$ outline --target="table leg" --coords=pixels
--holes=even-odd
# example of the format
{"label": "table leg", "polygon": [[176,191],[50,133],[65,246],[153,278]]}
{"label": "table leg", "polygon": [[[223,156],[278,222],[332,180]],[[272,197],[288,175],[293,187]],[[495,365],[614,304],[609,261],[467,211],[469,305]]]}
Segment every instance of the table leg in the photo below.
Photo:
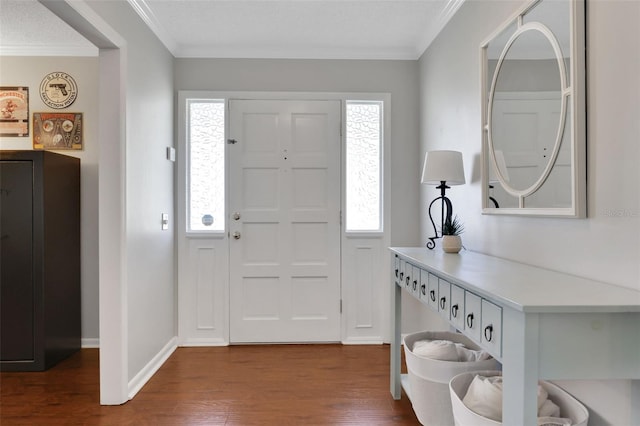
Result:
{"label": "table leg", "polygon": [[392,281],[391,300],[391,333],[390,356],[390,390],[393,398],[397,400],[401,398],[401,288]]}
{"label": "table leg", "polygon": [[537,426],[537,390],[539,373],[538,364],[538,339],[539,331],[537,314],[527,314],[506,309],[503,313],[503,342],[507,343],[503,348],[502,354],[503,362],[503,424],[507,426],[511,425],[518,426]]}

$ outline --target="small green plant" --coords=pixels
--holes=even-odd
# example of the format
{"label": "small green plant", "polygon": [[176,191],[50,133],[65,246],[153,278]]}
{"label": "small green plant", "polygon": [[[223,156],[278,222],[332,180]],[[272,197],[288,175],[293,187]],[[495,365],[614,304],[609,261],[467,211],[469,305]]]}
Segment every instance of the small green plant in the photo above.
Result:
{"label": "small green plant", "polygon": [[454,216],[452,220],[449,216],[446,220],[442,228],[442,235],[453,235],[451,236],[459,235],[464,232],[464,226],[457,216]]}

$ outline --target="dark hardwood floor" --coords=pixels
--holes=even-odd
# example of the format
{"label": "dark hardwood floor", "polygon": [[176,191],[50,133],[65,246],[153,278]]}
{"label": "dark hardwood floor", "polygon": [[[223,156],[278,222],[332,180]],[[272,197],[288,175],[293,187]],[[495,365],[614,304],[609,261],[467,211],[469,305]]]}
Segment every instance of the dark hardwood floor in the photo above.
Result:
{"label": "dark hardwood floor", "polygon": [[0,373],[0,422],[2,426],[25,425],[419,425],[406,395],[399,401],[393,401],[389,391],[389,346],[295,345],[257,345],[208,348],[179,348],[133,400],[119,406],[99,406],[99,365],[97,349],[84,349],[46,372],[16,373]]}

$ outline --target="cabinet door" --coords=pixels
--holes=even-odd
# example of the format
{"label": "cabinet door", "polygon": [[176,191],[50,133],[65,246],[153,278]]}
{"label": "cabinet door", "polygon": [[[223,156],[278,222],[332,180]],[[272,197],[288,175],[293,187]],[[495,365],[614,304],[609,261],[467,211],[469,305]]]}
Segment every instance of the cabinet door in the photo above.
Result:
{"label": "cabinet door", "polygon": [[405,260],[404,259],[400,259],[399,263],[399,277],[398,284],[400,287],[404,287],[405,271],[407,264]]}
{"label": "cabinet door", "polygon": [[451,284],[447,281],[440,278],[438,286],[438,311],[441,316],[448,320],[450,319],[450,298]]}
{"label": "cabinet door", "polygon": [[396,285],[398,285],[400,281],[400,258],[396,255],[394,259],[394,278]]}
{"label": "cabinet door", "polygon": [[419,298],[420,294],[420,268],[416,266],[413,266],[413,270],[411,278],[411,291],[414,297]]}
{"label": "cabinet door", "polygon": [[34,325],[34,300],[35,294],[33,270],[34,263],[33,252],[33,161],[0,161],[0,304],[0,312],[2,316],[0,323],[0,360],[5,361],[27,361],[34,360],[35,354]]}
{"label": "cabinet door", "polygon": [[465,298],[464,296],[465,292],[462,288],[452,284],[451,287],[450,319],[451,322],[456,329],[462,331],[464,330],[464,326]]}
{"label": "cabinet door", "polygon": [[475,294],[465,291],[465,324],[464,333],[474,341],[480,343],[481,341],[480,335],[481,333],[481,298]]}
{"label": "cabinet door", "polygon": [[405,272],[403,284],[405,289],[409,292],[411,292],[411,283],[413,272],[413,267],[411,264],[407,263],[405,265]]}
{"label": "cabinet door", "polygon": [[424,305],[429,305],[428,293],[429,283],[429,278],[430,274],[425,270],[421,270],[420,275],[420,279],[419,298]]}
{"label": "cabinet door", "polygon": [[501,357],[502,314],[502,311],[500,307],[484,299],[482,301],[482,315],[481,326],[482,330],[481,335],[481,342],[482,346],[495,356]]}
{"label": "cabinet door", "polygon": [[439,278],[431,273],[430,272],[428,282],[428,291],[427,295],[428,299],[428,305],[437,312],[438,308],[438,290]]}

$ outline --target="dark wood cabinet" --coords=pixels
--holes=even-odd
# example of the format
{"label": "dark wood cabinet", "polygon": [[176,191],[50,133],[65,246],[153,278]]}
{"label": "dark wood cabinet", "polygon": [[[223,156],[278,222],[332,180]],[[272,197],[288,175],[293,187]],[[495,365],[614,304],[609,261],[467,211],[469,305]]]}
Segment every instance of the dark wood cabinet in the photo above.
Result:
{"label": "dark wood cabinet", "polygon": [[43,371],[80,349],[81,336],[80,237],[80,159],[47,151],[0,151],[0,371]]}

